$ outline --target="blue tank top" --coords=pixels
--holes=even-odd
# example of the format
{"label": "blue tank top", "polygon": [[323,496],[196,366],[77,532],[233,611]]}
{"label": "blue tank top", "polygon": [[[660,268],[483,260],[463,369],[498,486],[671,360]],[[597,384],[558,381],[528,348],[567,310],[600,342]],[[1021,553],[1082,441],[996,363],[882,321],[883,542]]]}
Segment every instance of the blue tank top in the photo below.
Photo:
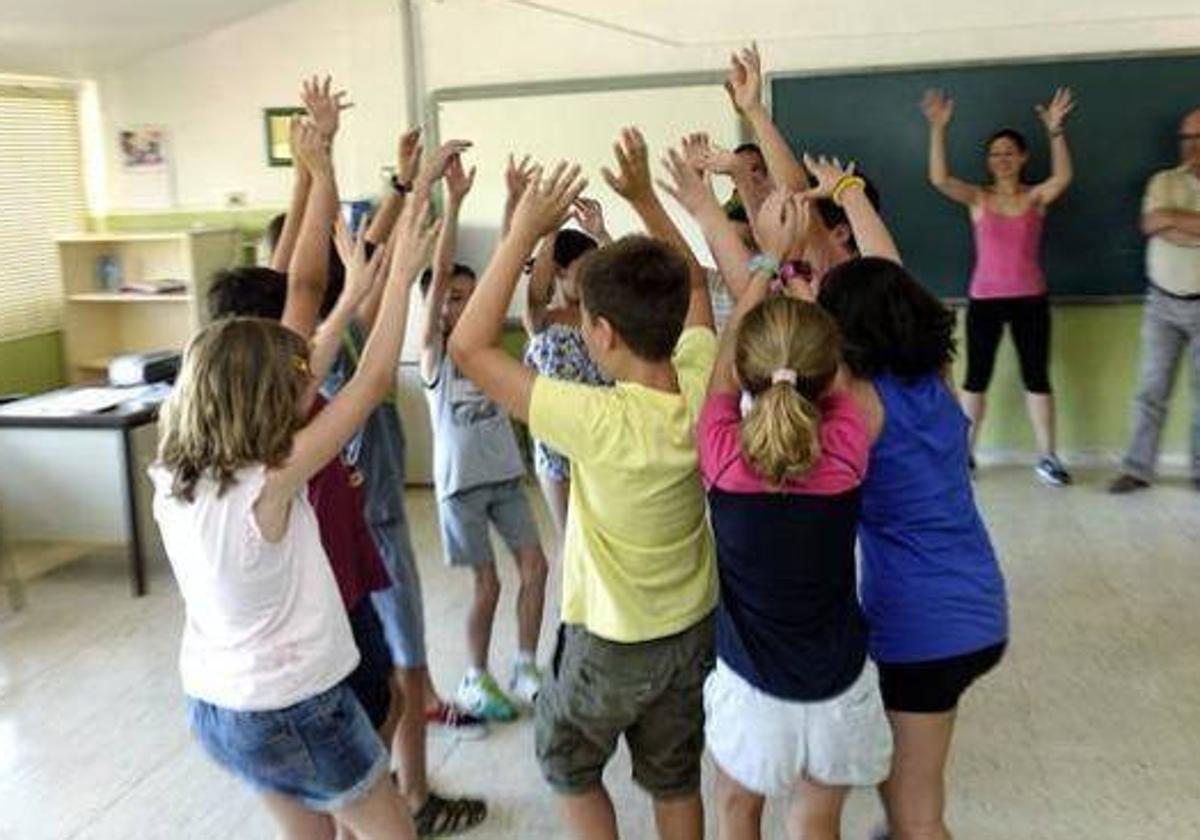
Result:
{"label": "blue tank top", "polygon": [[882,433],[872,448],[868,473],[864,483],[859,530],[862,559],[860,593],[869,628],[869,647],[872,658],[885,663],[919,662],[966,654],[1007,639],[1007,606],[1004,580],[988,535],[974,499],[968,465],[968,420],[945,382],[935,374],[908,381],[884,374],[873,381],[886,413]]}

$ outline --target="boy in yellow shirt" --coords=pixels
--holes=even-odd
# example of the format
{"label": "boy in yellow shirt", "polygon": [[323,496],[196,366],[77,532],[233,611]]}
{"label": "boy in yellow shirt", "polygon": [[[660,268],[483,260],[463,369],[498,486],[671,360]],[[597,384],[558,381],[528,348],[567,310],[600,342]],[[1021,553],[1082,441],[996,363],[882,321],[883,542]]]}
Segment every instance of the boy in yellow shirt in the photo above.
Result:
{"label": "boy in yellow shirt", "polygon": [[703,811],[699,793],[703,730],[702,684],[713,662],[713,612],[717,597],[714,552],[698,468],[694,430],[717,350],[709,295],[703,274],[655,194],[650,180],[645,142],[636,130],[626,129],[617,148],[618,174],[604,173],[610,185],[631,203],[655,238],[629,237],[589,255],[580,271],[583,334],[591,355],[616,383],[612,389],[542,378],[509,357],[499,346],[501,327],[523,266],[539,239],[557,229],[585,185],[577,166],[533,173],[505,235],[449,341],[450,354],[460,370],[510,413],[528,421],[532,434],[567,455],[573,466],[564,555],[562,625],[552,671],[537,699],[536,749],[544,777],[562,797],[567,821],[576,837],[618,837],[615,814],[601,777],[621,734],[631,750],[634,780],[652,795],[661,837],[697,840],[703,836]]}

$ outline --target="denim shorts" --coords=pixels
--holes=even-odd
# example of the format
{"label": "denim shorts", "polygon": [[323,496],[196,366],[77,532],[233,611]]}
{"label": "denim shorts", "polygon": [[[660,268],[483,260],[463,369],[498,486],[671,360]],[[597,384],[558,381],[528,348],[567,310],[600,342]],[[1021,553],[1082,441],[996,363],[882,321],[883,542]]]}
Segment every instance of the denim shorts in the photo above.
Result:
{"label": "denim shorts", "polygon": [[364,796],[389,769],[389,756],[364,711],[350,690],[341,684],[312,698],[283,709],[266,711],[233,711],[189,697],[188,713],[193,734],[217,763],[259,791],[284,795],[317,812],[335,811]]}
{"label": "denim shorts", "polygon": [[381,623],[394,665],[402,669],[424,668],[427,663],[422,589],[407,519],[402,515],[389,521],[368,523],[374,543],[387,571],[392,585],[385,589],[372,592],[370,597]]}

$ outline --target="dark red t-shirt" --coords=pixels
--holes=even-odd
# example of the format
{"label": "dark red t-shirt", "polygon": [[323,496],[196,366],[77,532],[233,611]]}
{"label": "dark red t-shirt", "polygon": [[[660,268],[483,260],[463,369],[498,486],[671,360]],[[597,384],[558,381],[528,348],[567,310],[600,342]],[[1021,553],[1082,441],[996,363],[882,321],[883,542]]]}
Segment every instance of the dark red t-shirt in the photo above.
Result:
{"label": "dark red t-shirt", "polygon": [[[387,588],[391,583],[371,537],[364,516],[364,491],[362,474],[345,463],[340,453],[309,480],[308,497],[316,513],[322,544],[327,555],[347,610],[352,609],[369,592]],[[318,395],[309,418],[315,417],[325,405],[325,400]]]}

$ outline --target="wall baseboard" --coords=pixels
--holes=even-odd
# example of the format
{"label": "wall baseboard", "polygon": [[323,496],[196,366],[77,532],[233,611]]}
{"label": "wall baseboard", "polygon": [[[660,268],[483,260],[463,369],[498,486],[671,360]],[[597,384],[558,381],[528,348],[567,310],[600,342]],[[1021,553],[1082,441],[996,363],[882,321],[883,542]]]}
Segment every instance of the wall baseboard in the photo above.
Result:
{"label": "wall baseboard", "polygon": [[[1062,451],[1061,456],[1063,461],[1072,468],[1118,470],[1123,453],[1111,450],[1088,449]],[[980,466],[1030,466],[1035,462],[1036,455],[1033,451],[1002,448],[993,448],[983,447],[975,455]],[[1191,459],[1184,452],[1168,452],[1160,455],[1159,462],[1159,471],[1162,475],[1173,476],[1187,476]]]}

